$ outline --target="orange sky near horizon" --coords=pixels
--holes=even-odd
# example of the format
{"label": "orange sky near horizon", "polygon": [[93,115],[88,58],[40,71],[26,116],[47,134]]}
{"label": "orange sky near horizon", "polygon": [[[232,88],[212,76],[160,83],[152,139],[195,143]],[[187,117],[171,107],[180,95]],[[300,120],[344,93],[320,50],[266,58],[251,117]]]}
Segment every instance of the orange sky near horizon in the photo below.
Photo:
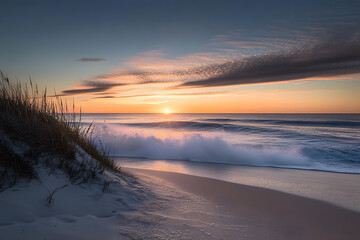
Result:
{"label": "orange sky near horizon", "polygon": [[[288,83],[283,83],[269,87],[275,90],[265,90],[267,86],[257,86],[256,89],[265,88],[262,90],[255,90],[237,91],[216,95],[193,95],[180,96],[173,97],[170,93],[164,96],[160,95],[158,100],[156,94],[152,95],[150,100],[145,97],[140,97],[127,103],[123,98],[101,99],[90,99],[83,95],[81,100],[75,102],[80,105],[84,113],[163,113],[166,109],[171,113],[360,113],[360,102],[358,81],[349,82],[349,84],[357,85],[352,88],[347,87],[343,89],[293,90],[289,89],[285,90],[276,90],[277,89],[283,87],[295,86]],[[153,98],[160,103],[150,104]],[[247,88],[254,88],[254,86],[248,86]],[[305,83],[302,85],[309,85],[309,83]],[[241,87],[246,88],[246,86]],[[299,86],[294,87],[299,88]]]}

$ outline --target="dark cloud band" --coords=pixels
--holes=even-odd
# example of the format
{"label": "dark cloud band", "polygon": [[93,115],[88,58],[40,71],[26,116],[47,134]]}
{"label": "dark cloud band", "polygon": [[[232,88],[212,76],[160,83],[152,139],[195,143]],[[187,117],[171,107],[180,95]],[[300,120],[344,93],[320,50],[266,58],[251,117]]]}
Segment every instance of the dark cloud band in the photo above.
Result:
{"label": "dark cloud band", "polygon": [[97,62],[106,61],[106,59],[100,58],[80,58],[82,59],[78,59],[74,61],[83,62]]}
{"label": "dark cloud band", "polygon": [[60,95],[57,96],[61,96],[78,95],[85,94],[90,94],[103,93],[114,87],[118,86],[122,86],[124,84],[114,83],[103,82],[91,81],[85,81],[84,85],[82,86],[85,88],[75,89],[71,89],[62,91]]}
{"label": "dark cloud band", "polygon": [[255,56],[241,60],[233,61],[222,64],[211,65],[206,67],[189,70],[199,76],[209,76],[198,80],[185,82],[176,87],[210,87],[249,84],[296,80],[313,77],[332,77],[342,75],[360,73],[360,41],[359,36],[343,36],[335,38],[331,38],[326,41],[321,41],[307,49],[303,48],[285,52],[280,52]]}

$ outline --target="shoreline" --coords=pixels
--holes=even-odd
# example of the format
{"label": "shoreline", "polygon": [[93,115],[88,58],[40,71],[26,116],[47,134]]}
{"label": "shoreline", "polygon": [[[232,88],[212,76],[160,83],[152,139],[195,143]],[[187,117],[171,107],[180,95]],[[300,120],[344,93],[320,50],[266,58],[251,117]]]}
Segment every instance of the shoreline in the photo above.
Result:
{"label": "shoreline", "polygon": [[208,164],[193,162],[158,160],[146,160],[133,158],[129,159],[123,158],[116,158],[117,164],[125,168],[156,170],[170,172],[174,172],[214,179],[251,186],[274,190],[308,198],[328,202],[347,209],[360,212],[360,195],[360,175],[356,174],[334,173],[330,172],[314,171],[291,169],[264,167],[242,166],[231,166],[224,164]]}
{"label": "shoreline", "polygon": [[[228,215],[236,216],[245,216],[255,223],[260,223],[278,234],[295,239],[357,239],[360,234],[360,230],[357,225],[360,221],[360,212],[349,210],[324,201],[317,200],[282,192],[275,190],[235,183],[228,182],[216,179],[171,172],[129,168],[123,169],[137,175],[143,175],[156,178],[171,183],[181,190],[204,198],[212,202],[217,206],[222,206]],[[270,236],[275,235],[272,232]]]}
{"label": "shoreline", "polygon": [[349,172],[337,170],[328,170],[312,168],[298,167],[285,166],[261,165],[239,164],[234,163],[222,162],[214,162],[194,161],[190,160],[170,159],[155,159],[143,157],[121,156],[110,156],[111,159],[123,159],[130,160],[128,159],[135,160],[157,161],[170,161],[183,163],[206,164],[217,165],[221,166],[238,167],[260,168],[278,169],[293,170],[307,171],[325,173],[344,174],[355,175],[359,175],[360,177],[360,172]]}

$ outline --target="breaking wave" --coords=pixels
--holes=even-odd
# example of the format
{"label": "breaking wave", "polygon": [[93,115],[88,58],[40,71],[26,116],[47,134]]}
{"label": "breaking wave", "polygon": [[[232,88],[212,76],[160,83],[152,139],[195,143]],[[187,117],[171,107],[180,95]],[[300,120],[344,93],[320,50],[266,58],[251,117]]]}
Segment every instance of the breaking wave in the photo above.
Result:
{"label": "breaking wave", "polygon": [[351,173],[360,173],[360,114],[317,114],[313,115],[301,114],[182,114],[168,115],[154,114],[91,114],[85,116],[85,123],[96,121],[93,137],[97,136],[113,157],[132,157],[148,159],[177,160],[259,166],[267,166]]}
{"label": "breaking wave", "polygon": [[152,136],[146,136],[139,134],[134,134],[123,132],[112,125],[102,124],[98,124],[95,131],[101,140],[109,149],[112,156],[123,157],[133,157],[153,159],[178,160],[183,160],[201,162],[221,163],[245,165],[258,166],[272,166],[277,167],[300,168],[308,169],[312,167],[310,159],[302,155],[298,149],[294,148],[285,150],[267,149],[263,149],[240,145],[233,145],[218,137],[207,137],[200,134],[188,134],[179,139],[177,138],[167,138],[163,139]]}

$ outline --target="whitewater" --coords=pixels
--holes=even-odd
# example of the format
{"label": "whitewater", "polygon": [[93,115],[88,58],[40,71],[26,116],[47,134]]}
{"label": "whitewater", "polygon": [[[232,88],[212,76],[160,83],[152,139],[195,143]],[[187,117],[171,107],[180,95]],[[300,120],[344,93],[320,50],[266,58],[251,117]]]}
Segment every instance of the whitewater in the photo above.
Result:
{"label": "whitewater", "polygon": [[87,124],[95,123],[93,135],[97,144],[104,146],[112,157],[129,157],[162,160],[176,160],[209,163],[287,168],[349,173],[360,173],[360,114],[82,114],[82,123]]}

